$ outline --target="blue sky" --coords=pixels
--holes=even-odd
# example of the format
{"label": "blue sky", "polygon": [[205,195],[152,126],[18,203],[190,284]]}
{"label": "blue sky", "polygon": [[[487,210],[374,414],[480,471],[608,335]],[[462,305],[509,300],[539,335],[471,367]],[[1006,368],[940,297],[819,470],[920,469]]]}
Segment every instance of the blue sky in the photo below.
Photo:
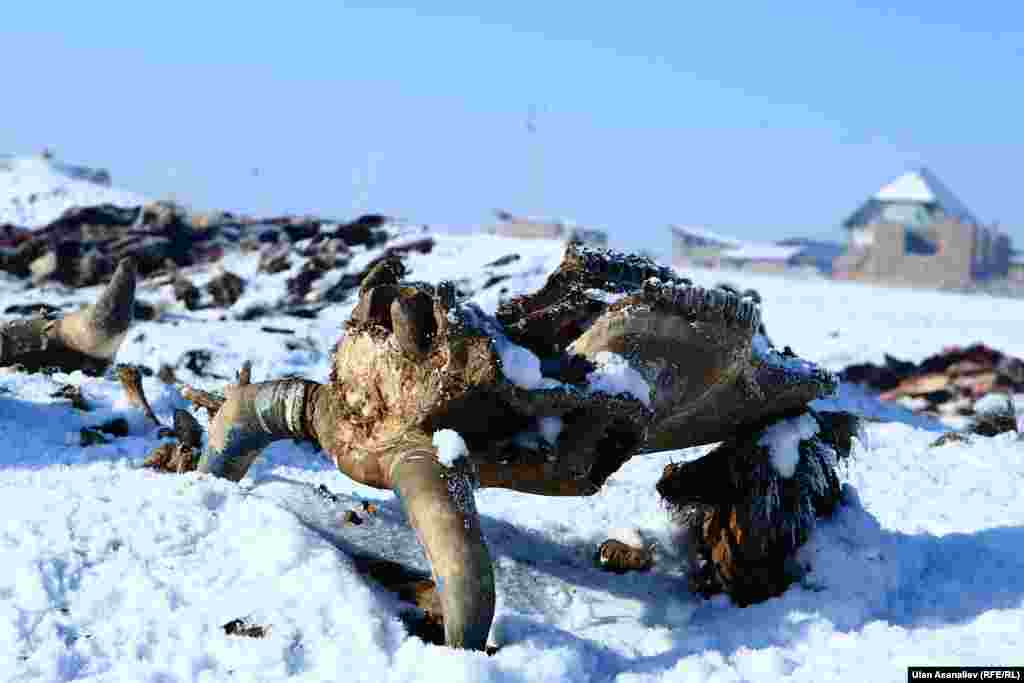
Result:
{"label": "blue sky", "polygon": [[[615,247],[667,249],[667,223],[695,224],[740,237],[770,239],[803,234],[841,239],[840,220],[877,187],[910,166],[925,163],[985,221],[999,220],[1024,247],[1021,161],[1024,157],[1024,4],[1008,2],[901,2],[899,10],[864,2],[632,3],[501,3],[437,2],[374,7],[342,2],[243,3],[178,1],[163,6],[121,2],[7,3],[0,26],[0,63],[4,64],[0,151],[33,152],[47,145],[68,161],[106,166],[120,186],[156,196],[171,194],[196,206],[261,212],[311,212],[346,216],[364,209],[392,213],[420,222],[466,228],[490,221],[492,209],[561,216],[608,229]],[[535,112],[536,133],[527,133],[528,112]]]}

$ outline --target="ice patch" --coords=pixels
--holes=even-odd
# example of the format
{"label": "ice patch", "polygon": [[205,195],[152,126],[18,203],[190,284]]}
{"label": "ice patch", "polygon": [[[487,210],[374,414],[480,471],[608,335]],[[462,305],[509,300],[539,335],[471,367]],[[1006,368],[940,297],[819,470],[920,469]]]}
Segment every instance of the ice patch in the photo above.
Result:
{"label": "ice patch", "polygon": [[604,351],[597,354],[592,360],[597,365],[597,369],[586,376],[592,392],[604,392],[612,395],[627,394],[636,398],[649,408],[651,400],[651,391],[650,387],[640,372],[630,366],[627,360],[621,356],[611,352]]}
{"label": "ice patch", "polygon": [[820,429],[816,420],[808,413],[778,422],[767,428],[757,443],[768,448],[772,465],[782,477],[789,478],[793,476],[800,458],[799,447],[800,442],[816,435]]}
{"label": "ice patch", "polygon": [[439,462],[446,467],[454,467],[456,460],[468,455],[468,449],[464,440],[458,432],[450,429],[445,429],[437,431],[433,434],[432,443],[437,450],[437,457]]}

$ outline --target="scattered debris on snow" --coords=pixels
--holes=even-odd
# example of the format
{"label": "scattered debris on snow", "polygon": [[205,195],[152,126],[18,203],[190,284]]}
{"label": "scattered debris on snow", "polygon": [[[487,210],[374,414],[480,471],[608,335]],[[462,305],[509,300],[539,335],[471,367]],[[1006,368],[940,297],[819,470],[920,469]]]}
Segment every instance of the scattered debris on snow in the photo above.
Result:
{"label": "scattered debris on snow", "polygon": [[[315,485],[329,485],[342,510],[358,507],[368,490],[347,480],[304,445],[280,442],[253,467],[251,488],[199,476],[165,477],[137,466],[160,441],[139,417],[126,436],[82,447],[79,434],[122,417],[121,388],[114,379],[11,371],[0,374],[0,479],[8,526],[0,538],[6,571],[0,574],[0,676],[14,680],[320,680],[345,669],[403,682],[445,677],[472,680],[804,680],[831,674],[880,680],[893,678],[893,660],[918,661],[940,651],[946,663],[1009,661],[1021,651],[1022,539],[1022,444],[1010,435],[966,437],[931,450],[936,434],[915,424],[871,422],[862,457],[852,461],[836,518],[822,521],[798,557],[811,571],[786,593],[753,609],[735,609],[726,598],[705,601],[678,594],[684,558],[672,557],[642,575],[596,578],[588,555],[611,523],[629,519],[644,538],[668,541],[675,529],[650,489],[665,465],[700,457],[702,447],[636,458],[598,495],[587,498],[525,498],[495,488],[478,496],[499,576],[499,612],[492,637],[504,647],[493,659],[425,645],[400,617],[417,607],[370,588],[350,547],[388,554],[406,566],[424,566],[414,538],[387,493],[373,499],[381,511],[363,524],[338,527],[338,508],[319,499]],[[873,289],[764,279],[765,299],[790,302],[770,309],[784,331],[820,314],[822,330],[844,329],[841,338],[799,339],[812,358],[836,369],[876,352],[880,329],[902,354],[956,335],[967,326],[950,296]],[[247,358],[257,358],[265,377],[294,373],[323,379],[329,371],[325,344],[297,351],[235,317],[210,325],[223,313],[174,303],[168,285],[150,291],[172,301],[164,320],[144,321],[126,340],[117,361],[170,368],[191,348],[213,350],[213,369],[224,374]],[[471,282],[468,292],[483,311],[494,312],[499,292],[481,289],[494,255],[517,252],[503,284],[513,293],[533,290],[560,256],[555,245],[499,238],[439,236],[431,254],[410,253],[407,260],[419,279]],[[1016,325],[1024,309],[1010,300],[991,313],[972,309],[969,331],[1022,356]],[[302,266],[256,277],[259,253],[224,255],[261,303],[285,299],[285,281]],[[23,293],[25,281],[4,277],[0,287],[13,306],[41,299],[73,308],[85,298],[56,285]],[[293,322],[302,337],[333,339],[351,307],[344,302],[316,308],[316,317]],[[25,200],[9,217],[38,212],[33,227],[43,227],[66,211],[57,192],[31,205]],[[176,391],[155,381],[147,386],[156,416],[168,425],[181,402]],[[50,396],[70,384],[80,388],[89,414],[73,408],[74,395]],[[992,378],[979,372],[957,375],[983,389]],[[354,249],[368,261],[383,252],[381,245]],[[876,399],[839,395],[853,410]],[[253,640],[223,637],[231,623],[236,635],[264,632]],[[277,227],[305,235],[308,225],[298,221]],[[629,533],[614,531],[615,540],[642,548]],[[210,390],[222,383],[209,373],[197,380]],[[555,429],[538,421],[535,432],[546,439]],[[900,311],[921,310],[920,316],[894,315],[897,297]],[[205,289],[208,275],[189,273]],[[842,326],[850,314],[861,324]]]}
{"label": "scattered debris on snow", "polygon": [[[917,363],[901,360],[885,353],[883,364],[859,363],[848,365],[841,373],[841,378],[847,382],[865,385],[877,391],[881,400],[895,402],[916,413],[934,416],[953,428],[964,426],[966,418],[983,418],[987,405],[994,406],[1009,399],[1010,407],[1005,414],[1013,415],[1012,396],[1016,393],[1024,393],[1024,360],[980,343],[965,346],[949,346]],[[986,397],[995,395],[995,403],[985,404]]]}

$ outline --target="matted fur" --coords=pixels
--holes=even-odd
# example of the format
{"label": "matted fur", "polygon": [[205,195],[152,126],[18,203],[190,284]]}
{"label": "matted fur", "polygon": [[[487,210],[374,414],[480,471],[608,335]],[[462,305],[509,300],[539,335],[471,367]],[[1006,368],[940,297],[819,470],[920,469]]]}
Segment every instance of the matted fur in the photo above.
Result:
{"label": "matted fur", "polygon": [[794,552],[809,539],[819,517],[831,515],[839,501],[840,489],[837,465],[849,456],[858,420],[847,413],[818,413],[808,410],[819,426],[818,434],[799,443],[799,460],[793,477],[783,478],[772,465],[768,449],[759,442],[769,424],[740,433],[697,461],[667,466],[656,488],[685,533],[690,562],[691,589],[706,595],[726,591],[741,607],[780,594],[800,573],[793,563]]}

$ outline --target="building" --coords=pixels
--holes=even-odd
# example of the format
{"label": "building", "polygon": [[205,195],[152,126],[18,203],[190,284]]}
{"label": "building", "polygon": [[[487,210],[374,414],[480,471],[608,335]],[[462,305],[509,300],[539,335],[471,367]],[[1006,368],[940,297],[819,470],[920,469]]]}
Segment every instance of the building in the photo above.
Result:
{"label": "building", "polygon": [[881,188],[862,203],[842,224],[848,235],[846,251],[834,261],[834,277],[928,287],[959,287],[980,280],[1006,276],[1009,268],[1011,249],[1009,237],[994,226],[984,226],[966,206],[928,169],[922,168],[903,174]]}
{"label": "building", "polygon": [[742,241],[720,235],[699,227],[670,225],[670,229],[672,234],[673,246],[672,260],[674,265],[678,267],[695,266],[713,268],[721,266],[721,255],[728,250],[741,247]]}
{"label": "building", "polygon": [[1024,282],[1024,254],[1012,253],[1009,260],[1007,278],[1016,282]]}
{"label": "building", "polygon": [[795,261],[801,251],[801,246],[781,246],[777,244],[764,244],[750,243],[727,249],[719,256],[719,261],[722,266],[738,269],[742,269],[760,272],[782,272],[791,268],[795,267]]}
{"label": "building", "polygon": [[607,245],[607,234],[604,230],[586,228],[562,219],[553,220],[530,217],[518,217],[504,211],[495,211],[497,219],[496,223],[483,229],[485,233],[508,237],[527,239],[544,239],[568,241],[602,247]]}
{"label": "building", "polygon": [[775,243],[783,247],[800,247],[790,260],[791,266],[802,267],[811,267],[824,274],[831,274],[834,260],[846,250],[843,243],[803,238],[788,238]]}
{"label": "building", "polygon": [[695,267],[716,268],[720,267],[739,268],[767,272],[777,272],[790,269],[812,269],[825,274],[830,272],[834,258],[844,251],[843,245],[815,240],[795,238],[769,243],[748,242],[725,236],[697,227],[670,226],[673,240],[673,265],[680,268]]}

